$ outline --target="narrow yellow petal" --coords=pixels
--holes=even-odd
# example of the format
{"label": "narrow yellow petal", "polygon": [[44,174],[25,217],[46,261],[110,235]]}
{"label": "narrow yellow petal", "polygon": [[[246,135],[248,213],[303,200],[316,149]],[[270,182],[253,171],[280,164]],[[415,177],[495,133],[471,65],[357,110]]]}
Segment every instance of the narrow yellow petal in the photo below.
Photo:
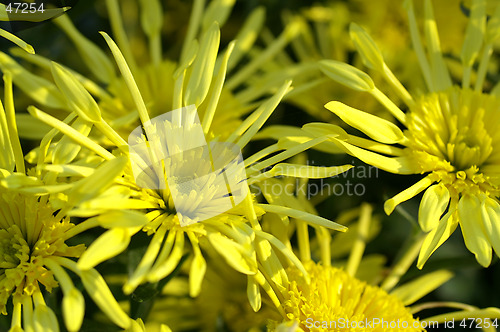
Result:
{"label": "narrow yellow petal", "polygon": [[101,82],[110,83],[115,76],[115,70],[112,63],[108,57],[97,45],[92,42],[81,33],[76,28],[68,17],[67,15],[63,15],[53,20],[67,35],[73,42],[81,56],[87,67]]}
{"label": "narrow yellow petal", "polygon": [[450,200],[450,196],[449,192],[445,186],[441,184],[437,184],[429,187],[425,192],[419,207],[418,220],[421,227],[424,232],[428,232],[433,229],[437,226],[442,215],[445,211],[448,205]]}
{"label": "narrow yellow petal", "polygon": [[46,332],[44,331],[53,332],[59,332],[59,327],[56,315],[54,313],[48,306],[42,304],[35,307],[33,319],[34,323],[35,332]]}
{"label": "narrow yellow petal", "polygon": [[341,118],[345,122],[351,126],[361,131],[373,139],[379,142],[389,144],[393,144],[401,142],[404,138],[404,134],[397,126],[390,122],[377,116],[358,110],[336,101],[333,101],[326,104],[325,107],[326,108]]}
{"label": "narrow yellow petal", "polygon": [[436,24],[433,13],[431,1],[429,0],[424,0],[425,18],[424,29],[427,46],[429,50],[430,65],[431,65],[435,90],[445,90],[452,86],[450,75],[445,63],[444,64],[443,56],[441,51],[439,37]]}
{"label": "narrow yellow petal", "polygon": [[389,172],[399,174],[411,174],[415,173],[414,166],[412,162],[408,158],[404,157],[389,157],[360,148],[356,146],[335,138],[332,138],[332,141],[340,148],[347,153],[359,159],[368,164]]}
{"label": "narrow yellow petal", "polygon": [[247,296],[249,300],[251,306],[254,311],[254,312],[258,312],[260,310],[262,301],[259,286],[254,276],[248,275],[247,278]]}
{"label": "narrow yellow petal", "polygon": [[19,113],[15,115],[19,133],[19,137],[22,138],[37,140],[41,140],[52,128],[44,123],[28,114],[24,113]]}
{"label": "narrow yellow petal", "polygon": [[25,51],[30,54],[35,54],[35,51],[33,47],[18,37],[7,31],[3,29],[0,29],[0,37],[6,38],[8,40],[12,42],[21,48]]}
{"label": "narrow yellow petal", "polygon": [[259,115],[258,116],[247,131],[242,135],[236,143],[242,150],[248,143],[252,138],[264,124],[280,102],[290,87],[292,81],[286,81],[274,95],[260,106],[254,113]]}
{"label": "narrow yellow petal", "polygon": [[208,239],[212,245],[216,250],[225,260],[228,264],[236,270],[244,274],[249,275],[254,275],[257,271],[257,263],[254,256],[253,259],[244,247],[238,243],[218,233],[213,233],[208,235]]}
{"label": "narrow yellow petal", "polygon": [[215,0],[210,2],[205,11],[203,16],[202,27],[203,30],[207,30],[213,22],[218,22],[219,26],[223,26],[230,14],[234,5],[235,0]]}
{"label": "narrow yellow petal", "polygon": [[422,244],[419,255],[417,263],[417,268],[422,269],[425,263],[435,250],[442,244],[446,241],[455,230],[459,222],[453,217],[451,217],[451,213],[449,211],[440,221],[437,227],[432,230],[425,238]]}
{"label": "narrow yellow petal", "polygon": [[58,130],[69,137],[74,141],[94,152],[100,156],[108,160],[115,158],[112,154],[99,145],[65,123],[45,113],[33,106],[29,106],[28,111],[32,116],[40,120]]}
{"label": "narrow yellow petal", "polygon": [[80,273],[82,282],[87,292],[100,309],[117,325],[125,329],[131,325],[131,320],[123,310],[114,297],[102,276],[94,269],[82,271]]}
{"label": "narrow yellow petal", "polygon": [[306,178],[311,179],[326,178],[334,176],[344,172],[352,168],[352,165],[348,165],[328,167],[318,167],[314,166],[298,165],[285,163],[281,163],[276,165],[270,170],[253,177],[248,180],[248,183],[251,184],[271,177],[280,176],[286,176],[298,178]]}
{"label": "narrow yellow petal", "polygon": [[[55,164],[66,164],[70,163],[74,160],[81,150],[82,146],[79,144],[74,142],[71,138],[67,136],[63,136],[56,145],[53,151],[52,158],[52,162]],[[71,127],[83,135],[87,138],[92,128],[91,123],[81,118],[77,118],[73,123]]]}
{"label": "narrow yellow petal", "polygon": [[366,67],[382,72],[384,68],[384,60],[382,54],[374,41],[368,33],[360,26],[355,23],[351,23],[349,29],[350,36],[352,41],[361,57],[362,60]]}
{"label": "narrow yellow petal", "polygon": [[101,113],[96,101],[73,74],[62,66],[52,61],[52,68],[51,68],[55,83],[61,91],[72,111],[76,113],[85,120],[93,123],[100,122],[101,118]]}
{"label": "narrow yellow petal", "polygon": [[78,262],[78,268],[82,270],[87,270],[92,268],[104,261],[117,255],[125,250],[128,246],[132,233],[130,229],[124,228],[114,228],[107,231],[96,239],[86,250],[81,256]]}
{"label": "narrow yellow petal", "polygon": [[[168,244],[173,243],[175,232],[169,232],[164,244],[163,243],[167,229],[166,222],[168,219],[162,222],[162,224],[159,229],[155,232],[148,246],[146,251],[141,260],[139,264],[133,273],[127,281],[123,287],[125,294],[131,294],[144,279],[146,275],[149,271],[153,264],[162,246],[171,246]],[[166,218],[163,214],[157,218]]]}
{"label": "narrow yellow petal", "polygon": [[257,206],[268,212],[280,214],[288,216],[297,219],[302,220],[312,225],[322,226],[330,229],[343,232],[347,231],[347,227],[316,215],[311,214],[306,212],[290,208],[281,206],[266,204],[258,204]]}
{"label": "narrow yellow petal", "polygon": [[206,271],[206,262],[201,252],[198,247],[198,250],[195,250],[193,260],[191,264],[189,276],[189,281],[190,297],[194,297],[198,296],[201,291],[202,282]]}
{"label": "narrow yellow petal", "polygon": [[481,206],[479,200],[475,197],[468,195],[463,195],[459,201],[458,206],[459,221],[466,246],[475,256],[478,262],[484,267],[489,266],[492,258],[492,251],[491,246],[483,230],[479,223],[482,219],[481,212]]}
{"label": "narrow yellow petal", "polygon": [[385,212],[389,215],[392,213],[396,206],[403,202],[412,198],[430,186],[434,182],[429,175],[405,190],[401,192],[385,202],[384,207]]}
{"label": "narrow yellow petal", "polygon": [[192,71],[187,85],[185,90],[184,99],[184,105],[186,106],[194,104],[197,107],[203,102],[207,95],[211,84],[220,41],[220,32],[218,24],[214,22],[201,39],[199,50],[192,66]]}
{"label": "narrow yellow petal", "polygon": [[2,71],[11,73],[14,84],[26,94],[40,104],[53,108],[60,109],[64,109],[66,106],[65,100],[55,85],[49,81],[33,74],[21,66],[10,57],[4,53],[0,51],[0,67]]}
{"label": "narrow yellow petal", "polygon": [[147,224],[148,220],[144,213],[131,210],[120,210],[116,211],[113,211],[101,214],[93,218],[98,222],[100,226],[104,228],[111,229],[119,227],[124,228],[130,228],[141,227]]}
{"label": "narrow yellow petal", "polygon": [[403,303],[406,306],[410,305],[436,289],[449,280],[453,277],[453,273],[449,271],[445,270],[439,270],[431,273],[426,274],[416,279],[406,283],[394,289],[390,294],[395,296],[399,298]]}
{"label": "narrow yellow petal", "polygon": [[86,200],[93,198],[111,186],[117,176],[122,173],[128,161],[126,157],[117,157],[99,166],[92,175],[78,182],[69,193],[70,199],[68,203],[71,205],[76,205]]}
{"label": "narrow yellow petal", "polygon": [[85,310],[85,301],[83,296],[81,292],[76,288],[72,288],[68,293],[65,293],[62,302],[63,315],[65,323],[66,328],[71,332],[75,332],[80,330],[83,321]]}
{"label": "narrow yellow petal", "polygon": [[203,118],[202,125],[205,134],[207,134],[211,125],[221,94],[225,79],[226,75],[227,65],[233,50],[235,43],[231,42],[228,46],[223,58],[219,69],[216,75],[211,96],[210,96],[206,110]]}
{"label": "narrow yellow petal", "polygon": [[486,30],[486,0],[473,0],[470,10],[470,19],[469,19],[465,35],[465,39],[462,48],[461,55],[462,64],[466,67],[471,67],[478,55],[483,42],[483,38]]}
{"label": "narrow yellow petal", "polygon": [[373,81],[370,76],[358,69],[350,65],[340,61],[332,60],[321,60],[319,63],[319,67],[323,73],[332,79],[352,89],[359,91],[363,91],[367,92],[375,88]]}
{"label": "narrow yellow petal", "polygon": [[486,235],[487,235],[491,244],[497,255],[500,257],[500,205],[494,200],[490,198],[486,198],[481,205],[482,221]]}
{"label": "narrow yellow petal", "polygon": [[250,13],[247,19],[235,38],[236,43],[235,44],[234,49],[228,63],[228,70],[233,69],[239,62],[243,56],[249,52],[258,36],[258,33],[261,29],[264,23],[265,19],[265,9],[262,7],[258,7]]}
{"label": "narrow yellow petal", "polygon": [[[184,244],[185,240],[184,236],[184,232],[178,231],[175,235],[175,243],[171,252],[170,253],[170,249],[161,252],[146,279],[150,282],[156,282],[162,279],[172,273],[178,265],[181,260],[184,250]],[[166,248],[164,245],[164,249]],[[168,258],[166,257],[168,254]]]}
{"label": "narrow yellow petal", "polygon": [[131,94],[138,111],[141,120],[143,124],[147,123],[150,119],[149,118],[149,114],[136,82],[128,65],[120,50],[113,40],[104,32],[100,32],[105,39],[110,49],[111,50],[125,82]]}

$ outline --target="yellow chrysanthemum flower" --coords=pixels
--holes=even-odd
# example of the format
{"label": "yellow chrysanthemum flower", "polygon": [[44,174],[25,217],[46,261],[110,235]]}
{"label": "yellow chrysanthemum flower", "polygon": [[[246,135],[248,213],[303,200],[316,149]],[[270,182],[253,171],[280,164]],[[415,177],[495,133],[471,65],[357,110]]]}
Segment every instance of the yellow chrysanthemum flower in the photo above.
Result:
{"label": "yellow chrysanthemum flower", "polygon": [[[86,291],[104,313],[118,326],[126,328],[130,325],[130,319],[117,303],[103,279],[95,269],[80,270],[73,258],[79,258],[85,250],[85,244],[70,246],[66,242],[84,230],[71,222],[69,216],[72,208],[88,198],[93,198],[107,188],[116,174],[107,170],[123,168],[125,159],[118,159],[99,168],[86,179],[71,185],[55,182],[56,174],[39,168],[26,169],[17,130],[12,92],[12,80],[8,72],[4,77],[6,110],[0,102],[0,144],[3,150],[0,165],[0,312],[5,315],[11,315],[11,331],[22,331],[59,330],[58,321],[54,312],[44,300],[44,294],[61,285],[63,294],[62,307],[63,316],[66,327],[69,331],[78,331],[82,324],[85,311],[84,297],[66,270],[70,270],[80,278]],[[103,176],[111,178],[89,189],[89,182],[99,181]]]}
{"label": "yellow chrysanthemum flower", "polygon": [[340,268],[319,265],[309,261],[305,266],[311,277],[311,283],[306,283],[299,271],[292,268],[287,270],[289,281],[283,293],[284,297],[283,308],[287,315],[288,320],[299,322],[300,329],[311,331],[345,331],[354,329],[358,331],[423,331],[419,321],[414,318],[409,310],[400,299],[375,286],[369,285],[351,276]]}
{"label": "yellow chrysanthemum flower", "polygon": [[[412,305],[417,301],[449,280],[453,275],[450,271],[440,270],[426,274],[404,283],[399,282],[410,266],[404,256],[397,261],[387,274],[378,268],[380,261],[362,258],[373,223],[372,206],[364,204],[358,209],[346,213],[344,218],[350,218],[353,211],[358,216],[356,240],[350,246],[348,261],[332,260],[332,239],[328,231],[322,227],[315,227],[319,248],[319,264],[311,259],[308,227],[302,227],[297,219],[296,234],[298,241],[298,250],[307,275],[293,266],[283,269],[278,260],[268,266],[265,275],[275,293],[270,291],[271,299],[282,317],[282,321],[271,321],[267,328],[274,331],[424,331],[426,327],[437,327],[437,325],[453,318],[459,320],[468,317],[486,317],[494,319],[500,316],[500,310],[496,308],[480,309],[460,303],[441,302],[427,303]],[[426,308],[448,307],[462,310],[426,318],[421,320],[414,315]],[[360,276],[376,282],[374,284],[361,280]],[[348,235],[339,233],[338,238]],[[348,239],[339,239],[339,244]]]}
{"label": "yellow chrysanthemum flower", "polygon": [[[199,293],[206,267],[206,263],[201,250],[205,245],[213,248],[236,270],[247,275],[249,284],[254,292],[248,294],[255,310],[260,306],[260,297],[257,284],[263,281],[258,272],[259,261],[269,259],[272,244],[287,256],[291,262],[301,265],[297,258],[281,243],[271,235],[261,230],[257,217],[267,212],[300,218],[305,222],[344,231],[344,227],[320,217],[293,208],[270,204],[257,204],[245,188],[241,203],[227,211],[202,221],[190,212],[213,210],[224,197],[218,195],[226,184],[219,181],[221,176],[207,177],[205,182],[195,185],[186,196],[173,194],[174,183],[167,179],[173,171],[184,180],[206,175],[205,159],[193,149],[183,154],[178,163],[164,161],[144,173],[143,183],[156,183],[160,186],[140,186],[133,169],[133,163],[150,165],[141,154],[133,155],[122,138],[103,118],[100,107],[74,75],[54,62],[52,69],[56,83],[74,112],[63,122],[33,107],[28,108],[31,115],[65,134],[56,147],[68,154],[60,153],[67,166],[47,165],[50,169],[86,175],[73,150],[75,143],[83,146],[105,160],[111,160],[116,157],[96,142],[86,136],[93,125],[114,144],[116,154],[122,153],[130,157],[132,165],[126,168],[119,182],[123,187],[112,193],[86,202],[72,213],[93,217],[81,223],[82,227],[94,227],[102,224],[109,229],[92,244],[77,262],[80,269],[87,270],[125,250],[132,236],[141,230],[153,235],[143,258],[124,287],[125,293],[132,293],[142,282],[156,282],[168,276],[180,262],[185,249],[185,238],[189,239],[194,257],[191,262],[190,277],[190,293],[193,297]],[[260,129],[289,89],[291,82],[286,82],[273,97],[264,102],[228,135],[220,134],[212,122],[213,116],[204,116],[202,123],[193,123],[194,113],[181,121],[180,110],[173,111],[173,119],[154,124],[132,74],[119,48],[107,34],[103,33],[121,71],[134,102],[145,133],[136,143],[151,147],[158,144],[172,153],[181,152],[201,135],[213,132],[215,137],[229,136],[222,144],[234,143],[234,148],[243,149]],[[350,165],[335,167],[316,167],[283,163],[275,165],[327,139],[320,138],[305,143],[290,141],[274,144],[254,154],[240,163],[249,185],[271,177],[281,175],[310,178],[318,178],[332,176],[349,169]],[[181,71],[192,70],[190,78],[199,77],[195,84],[180,85],[175,94],[181,106],[187,107],[192,100],[185,96],[193,96],[197,106],[199,96],[206,94],[199,91],[200,87],[210,85],[210,80],[199,74],[207,68],[198,66],[196,61],[180,68]],[[220,58],[220,73],[216,80],[219,88],[213,90],[209,96],[211,115],[215,113],[232,48]],[[122,213],[123,209],[144,211],[147,221]],[[224,158],[224,154],[214,148],[212,152],[215,166],[218,158]],[[218,29],[215,23],[209,33],[217,33]],[[104,209],[117,210],[107,213],[98,213]],[[274,165],[268,172],[259,172]],[[41,153],[38,158],[47,159]],[[198,57],[205,57],[201,52]]]}
{"label": "yellow chrysanthemum flower", "polygon": [[[463,72],[461,86],[454,84],[442,54],[432,8],[431,1],[425,1],[425,36],[426,52],[420,39],[412,1],[405,1],[414,49],[429,91],[422,95],[411,96],[388,69],[378,48],[369,35],[358,26],[351,26],[351,36],[366,66],[382,74],[409,108],[406,113],[377,88],[367,74],[349,65],[333,61],[323,61],[320,65],[326,75],[354,89],[370,93],[405,126],[404,132],[388,121],[336,102],[328,103],[325,107],[337,115],[348,124],[369,136],[372,140],[351,136],[346,140],[333,139],[339,148],[367,163],[396,174],[428,174],[421,181],[385,202],[385,210],[389,215],[398,204],[411,198],[424,191],[419,211],[419,222],[422,230],[428,234],[421,248],[418,264],[420,269],[429,257],[454,231],[459,224],[467,247],[482,266],[489,266],[492,256],[492,248],[500,255],[500,178],[499,173],[500,163],[500,101],[497,93],[499,84],[488,93],[482,89],[490,89],[485,80],[494,43],[500,36],[500,5],[487,23],[486,18],[486,1],[472,1],[470,18],[460,56]],[[474,64],[480,58],[476,75],[472,76]]]}

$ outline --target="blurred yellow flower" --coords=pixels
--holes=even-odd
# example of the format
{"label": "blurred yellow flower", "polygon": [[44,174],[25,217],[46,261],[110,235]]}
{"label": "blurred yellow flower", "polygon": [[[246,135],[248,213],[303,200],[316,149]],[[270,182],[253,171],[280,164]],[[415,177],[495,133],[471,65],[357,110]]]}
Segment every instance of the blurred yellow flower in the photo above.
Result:
{"label": "blurred yellow flower", "polygon": [[338,331],[354,329],[358,331],[371,331],[379,329],[386,331],[424,331],[418,320],[414,318],[409,310],[398,297],[389,294],[376,286],[372,286],[353,277],[341,269],[329,266],[324,266],[310,262],[304,265],[311,277],[311,283],[306,283],[298,270],[291,268],[287,270],[289,280],[283,293],[283,306],[287,320],[298,322],[298,331]]}

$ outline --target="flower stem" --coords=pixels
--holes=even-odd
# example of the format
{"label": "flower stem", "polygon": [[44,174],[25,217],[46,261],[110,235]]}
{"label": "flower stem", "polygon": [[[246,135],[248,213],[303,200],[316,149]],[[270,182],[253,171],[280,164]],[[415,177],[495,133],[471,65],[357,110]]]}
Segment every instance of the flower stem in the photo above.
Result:
{"label": "flower stem", "polygon": [[413,235],[410,241],[402,250],[401,254],[399,255],[400,259],[394,264],[388,276],[384,280],[381,286],[382,289],[389,291],[394,288],[401,278],[408,270],[411,265],[417,257],[420,250],[421,245],[426,235],[420,231],[415,235]]}

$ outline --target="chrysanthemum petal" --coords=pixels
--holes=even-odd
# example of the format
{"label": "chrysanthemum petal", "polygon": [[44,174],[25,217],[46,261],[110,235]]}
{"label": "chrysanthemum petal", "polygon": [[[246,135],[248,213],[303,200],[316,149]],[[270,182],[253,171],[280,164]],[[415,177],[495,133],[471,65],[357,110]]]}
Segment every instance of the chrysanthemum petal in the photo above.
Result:
{"label": "chrysanthemum petal", "polygon": [[321,226],[331,229],[343,232],[347,231],[347,227],[316,215],[311,214],[306,212],[290,208],[281,206],[266,204],[258,204],[259,207],[268,212],[270,212],[289,216],[290,217],[305,221],[310,224],[314,225]]}
{"label": "chrysanthemum petal", "polygon": [[314,166],[298,165],[285,163],[281,163],[276,165],[270,170],[253,177],[247,181],[250,184],[272,177],[279,176],[285,176],[299,178],[304,178],[315,179],[332,177],[339,174],[347,171],[353,167],[353,165],[348,165],[328,167],[320,167]]}
{"label": "chrysanthemum petal", "polygon": [[486,234],[488,238],[490,243],[498,256],[500,256],[500,205],[494,200],[490,198],[486,198],[481,205],[482,221],[484,228]]}
{"label": "chrysanthemum petal", "polygon": [[339,102],[333,101],[326,104],[325,107],[326,108],[341,118],[344,122],[361,131],[378,142],[389,144],[393,144],[401,142],[404,138],[404,134],[397,126],[390,122],[377,116],[364,112],[348,106]]}
{"label": "chrysanthemum petal", "polygon": [[465,38],[460,56],[463,64],[466,68],[472,66],[480,51],[483,41],[486,25],[486,0],[473,0],[472,2],[470,19],[468,23],[465,35]]}
{"label": "chrysanthemum petal", "polygon": [[479,201],[476,197],[469,195],[463,195],[459,201],[458,206],[459,221],[466,246],[475,256],[478,262],[485,267],[489,266],[492,258],[492,251],[491,246],[484,233],[483,228],[478,225],[478,221],[482,220],[481,211],[481,206]]}
{"label": "chrysanthemum petal", "polygon": [[392,291],[391,294],[399,298],[403,302],[405,306],[410,305],[436,289],[449,280],[453,277],[453,273],[449,271],[445,270],[438,270],[424,275],[415,280],[408,282]]}
{"label": "chrysanthemum petal", "polygon": [[47,306],[43,304],[40,304],[35,307],[33,318],[34,322],[35,332],[59,332],[59,328],[57,318],[53,311]]}
{"label": "chrysanthemum petal", "polygon": [[350,88],[355,90],[368,92],[375,88],[373,81],[370,76],[358,69],[350,65],[340,61],[332,60],[322,60],[319,62],[319,66],[323,73],[331,78],[336,81]]}
{"label": "chrysanthemum petal", "polygon": [[337,146],[347,153],[353,156],[358,158],[364,162],[371,165],[386,171],[399,174],[410,174],[414,173],[414,166],[408,158],[404,157],[387,157],[380,154],[369,151],[343,141],[338,139],[332,138],[332,141],[336,143]]}
{"label": "chrysanthemum petal", "polygon": [[419,209],[418,221],[421,227],[424,232],[428,232],[436,227],[442,215],[445,211],[449,203],[450,199],[450,195],[448,190],[445,186],[441,184],[437,184],[429,187],[425,192],[422,199]]}
{"label": "chrysanthemum petal", "polygon": [[70,126],[63,122],[45,113],[33,106],[29,106],[28,111],[31,115],[49,125],[60,131],[69,137],[74,141],[87,148],[106,159],[112,159],[113,155],[102,147]]}
{"label": "chrysanthemum petal", "polygon": [[66,327],[70,332],[79,331],[81,327],[83,321],[85,310],[85,301],[83,296],[81,292],[76,288],[72,288],[68,293],[65,293],[62,302],[63,315]]}
{"label": "chrysanthemum petal", "polygon": [[190,297],[194,297],[198,296],[201,290],[202,283],[206,270],[206,262],[200,250],[195,251],[194,257],[190,268],[189,279]]}
{"label": "chrysanthemum petal", "polygon": [[117,325],[125,329],[129,327],[131,323],[131,320],[123,310],[118,303],[111,292],[102,276],[94,269],[81,271],[80,275],[84,286],[87,292],[102,311]]}
{"label": "chrysanthemum petal", "polygon": [[184,105],[190,105],[194,104],[197,107],[203,102],[209,90],[212,79],[216,59],[220,41],[220,33],[219,26],[215,21],[213,23],[201,40],[200,47],[197,55],[193,63],[191,75],[187,84],[184,96]]}
{"label": "chrysanthemum petal", "polygon": [[417,267],[421,270],[425,263],[435,250],[443,243],[444,243],[455,230],[459,222],[448,212],[440,221],[437,227],[432,230],[426,237],[421,247],[417,263]]}
{"label": "chrysanthemum petal", "polygon": [[203,30],[207,30],[213,22],[218,22],[219,26],[223,26],[230,14],[236,0],[216,0],[210,2],[205,11],[203,18],[202,24]]}
{"label": "chrysanthemum petal", "polygon": [[67,102],[71,110],[72,110],[85,120],[91,122],[99,122],[101,119],[101,112],[95,100],[79,81],[71,72],[55,62],[52,62],[52,75],[57,86],[61,91]]}
{"label": "chrysanthemum petal", "polygon": [[98,193],[102,192],[110,186],[118,175],[122,172],[128,161],[127,157],[117,157],[99,166],[92,175],[82,180],[77,184],[76,184],[71,192],[71,201],[70,203],[75,205],[84,201],[95,197]]}
{"label": "chrysanthemum petal", "polygon": [[[52,158],[52,162],[55,164],[62,165],[70,163],[74,160],[81,150],[82,146],[79,144],[74,142],[71,138],[67,136],[63,136],[59,142],[56,145],[53,151]],[[87,121],[78,117],[73,123],[71,127],[82,134],[83,136],[88,137],[89,134],[93,126]]]}
{"label": "chrysanthemum petal", "polygon": [[77,29],[65,14],[54,19],[54,23],[60,26],[63,30],[73,42],[77,48],[83,60],[91,72],[101,81],[108,84],[115,76],[115,72],[113,64],[104,52],[96,45],[88,39]]}
{"label": "chrysanthemum petal", "polygon": [[247,278],[247,296],[249,300],[250,304],[252,308],[255,312],[259,311],[261,307],[261,295],[260,291],[259,286],[254,276],[248,275]]}
{"label": "chrysanthemum petal", "polygon": [[117,255],[125,250],[130,242],[131,234],[132,236],[130,229],[124,228],[114,228],[107,231],[96,239],[81,256],[78,262],[78,268],[82,270],[87,270],[94,267],[100,263],[109,259]]}
{"label": "chrysanthemum petal", "polygon": [[382,71],[384,66],[384,62],[382,54],[374,41],[368,33],[360,26],[352,21],[349,28],[350,37],[359,53],[365,66],[375,70]]}
{"label": "chrysanthemum petal", "polygon": [[31,73],[17,63],[10,57],[4,53],[0,52],[0,68],[4,71],[11,72],[14,83],[25,93],[34,100],[41,104],[49,107],[62,109],[66,106],[64,99],[54,84],[47,80]]}
{"label": "chrysanthemum petal", "polygon": [[232,54],[227,66],[229,71],[237,65],[243,56],[250,50],[258,36],[258,31],[260,31],[263,24],[265,20],[265,11],[264,7],[258,7],[252,11],[246,20],[243,26],[239,31],[235,39],[236,41]]}
{"label": "chrysanthemum petal", "polygon": [[231,266],[236,270],[244,274],[250,275],[254,275],[257,271],[257,263],[254,257],[249,256],[248,252],[243,246],[232,240],[220,234],[216,233],[208,234],[208,239],[212,245],[221,256],[223,256],[227,263]]}
{"label": "chrysanthemum petal", "polygon": [[146,217],[143,213],[131,210],[119,210],[117,211],[112,211],[101,214],[93,218],[97,220],[100,226],[104,228],[111,229],[119,227],[124,228],[130,228],[141,227],[148,223],[148,219]]}
{"label": "chrysanthemum petal", "polygon": [[430,186],[434,181],[428,176],[427,176],[405,190],[399,193],[390,199],[388,199],[384,204],[384,208],[385,212],[389,215],[392,213],[396,206],[403,202],[412,198]]}
{"label": "chrysanthemum petal", "polygon": [[13,34],[3,29],[0,29],[0,37],[7,38],[5,39],[9,40],[21,48],[25,51],[30,54],[35,54],[35,50],[32,46]]}

